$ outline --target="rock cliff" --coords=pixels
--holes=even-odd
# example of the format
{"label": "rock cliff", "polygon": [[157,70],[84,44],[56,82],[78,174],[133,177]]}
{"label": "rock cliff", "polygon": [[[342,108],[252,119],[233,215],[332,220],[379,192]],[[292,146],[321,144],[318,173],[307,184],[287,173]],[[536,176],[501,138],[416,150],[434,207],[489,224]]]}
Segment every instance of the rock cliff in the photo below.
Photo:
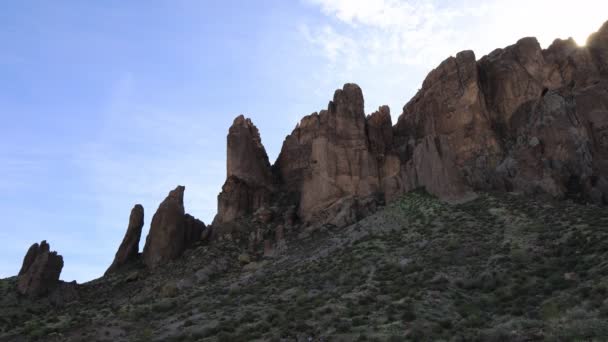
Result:
{"label": "rock cliff", "polygon": [[417,94],[404,107],[402,113],[393,127],[389,107],[383,106],[367,117],[364,112],[364,99],[361,89],[356,84],[348,84],[336,91],[326,110],[304,117],[284,142],[278,160],[270,167],[257,129],[250,120],[239,115],[228,133],[228,178],[218,199],[218,215],[214,223],[218,225],[251,215],[261,209],[284,213],[286,208],[295,208],[288,220],[280,215],[274,215],[266,223],[271,226],[299,223],[305,226],[328,224],[340,226],[349,224],[372,212],[375,207],[420,186],[442,199],[457,199],[476,190],[514,191],[604,204],[608,203],[608,57],[608,23],[598,31],[590,37],[585,47],[578,47],[572,39],[557,40],[544,51],[535,38],[523,38],[514,45],[494,51],[478,60],[472,51],[463,51],[443,62],[427,76]]}

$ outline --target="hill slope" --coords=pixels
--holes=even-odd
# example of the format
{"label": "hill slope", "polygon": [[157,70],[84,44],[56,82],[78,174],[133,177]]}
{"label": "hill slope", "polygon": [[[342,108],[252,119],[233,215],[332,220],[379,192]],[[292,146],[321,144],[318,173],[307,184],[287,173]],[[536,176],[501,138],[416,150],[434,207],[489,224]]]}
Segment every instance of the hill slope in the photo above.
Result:
{"label": "hill slope", "polygon": [[302,232],[287,239],[287,252],[272,258],[254,260],[236,242],[224,241],[186,251],[185,256],[151,273],[142,265],[83,285],[79,288],[80,300],[54,307],[48,298],[34,301],[16,296],[13,278],[1,281],[0,340],[137,341],[160,340],[191,341],[312,340],[404,340],[487,341],[608,339],[608,212],[607,208],[575,204],[569,201],[547,202],[512,194],[485,194],[463,204],[448,204],[421,192],[412,192],[356,224],[340,229],[324,227]]}

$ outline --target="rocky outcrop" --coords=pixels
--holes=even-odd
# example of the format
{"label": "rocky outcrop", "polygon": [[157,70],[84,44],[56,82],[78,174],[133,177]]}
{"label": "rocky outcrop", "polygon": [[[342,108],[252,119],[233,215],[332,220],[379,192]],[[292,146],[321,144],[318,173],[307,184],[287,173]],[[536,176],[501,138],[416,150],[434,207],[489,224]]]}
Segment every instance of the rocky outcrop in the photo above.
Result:
{"label": "rocky outcrop", "polygon": [[[280,177],[284,190],[295,195],[298,206],[298,216],[305,222],[313,222],[317,213],[331,206],[341,199],[352,196],[362,198],[374,196],[379,193],[380,185],[378,159],[370,150],[370,144],[367,133],[367,122],[364,112],[364,102],[361,89],[356,84],[346,84],[343,88],[336,91],[333,100],[328,104],[328,109],[304,118],[292,133],[286,138],[275,168]],[[374,149],[385,149],[384,135],[386,132],[381,120],[386,120],[386,113],[382,119],[379,115],[375,116]],[[391,137],[386,137],[388,143]]]}
{"label": "rocky outcrop", "polygon": [[116,271],[128,263],[138,259],[139,253],[139,244],[144,223],[144,207],[137,203],[131,211],[127,231],[111,265],[105,273],[108,274]]}
{"label": "rocky outcrop", "polygon": [[[430,73],[419,92],[405,107],[395,128],[401,160],[407,163],[405,179],[410,186],[421,185],[440,197],[473,189],[495,189],[536,193],[545,193],[558,198],[571,197],[600,204],[607,203],[606,183],[606,147],[601,143],[606,131],[608,117],[606,75],[601,72],[606,60],[602,48],[606,46],[605,24],[601,31],[590,37],[590,47],[578,47],[572,39],[555,41],[548,49],[542,50],[535,38],[524,38],[512,46],[497,50],[477,61],[472,52],[466,51],[448,59]],[[429,149],[431,139],[443,140],[442,149]],[[447,161],[442,157],[447,153],[452,156]],[[441,183],[446,177],[447,171],[450,181]]]}
{"label": "rocky outcrop", "polygon": [[204,224],[189,215],[185,214],[183,199],[185,188],[184,186],[179,186],[171,191],[167,197],[160,205],[153,217],[143,253],[143,259],[145,264],[150,268],[154,268],[180,256],[186,249],[193,246],[196,242],[200,241]]}
{"label": "rocky outcrop", "polygon": [[230,128],[227,138],[227,173],[228,177],[233,176],[249,183],[261,185],[270,186],[272,182],[270,164],[265,150],[262,144],[259,132],[257,128],[250,119],[240,115],[234,121]]}
{"label": "rocky outcrop", "polygon": [[265,150],[262,144],[258,129],[250,120],[241,115],[234,120],[227,137],[227,179],[218,198],[218,212],[214,220],[214,225],[232,221],[239,217],[252,214],[258,209],[269,202],[273,185],[273,179],[270,164]]}
{"label": "rocky outcrop", "polygon": [[[363,93],[356,84],[347,84],[336,92],[327,109],[304,117],[284,142],[279,157],[268,173],[269,165],[255,126],[241,116],[236,119],[228,137],[228,178],[219,197],[219,222],[229,222],[264,208],[275,208],[274,213],[285,212],[287,207],[296,209],[289,222],[280,214],[264,220],[266,227],[287,227],[297,222],[308,225],[329,224],[339,226],[350,224],[371,212],[377,206],[413,189],[421,187],[443,199],[457,199],[472,191],[493,189],[547,194],[559,198],[569,197],[601,204],[608,203],[608,78],[608,23],[589,38],[587,47],[578,47],[572,39],[556,41],[544,51],[535,38],[524,38],[504,49],[498,49],[478,60],[472,51],[463,51],[443,62],[427,76],[420,90],[405,106],[396,124],[392,126],[390,110],[385,106],[365,117]],[[257,155],[261,156],[257,161],[249,159]],[[272,248],[266,239],[266,250]]]}
{"label": "rocky outcrop", "polygon": [[51,252],[49,244],[43,240],[40,244],[36,243],[30,247],[24,259],[23,264],[17,279],[17,289],[21,294],[33,297],[38,297],[46,295],[50,293],[58,286],[60,274],[63,267],[63,258],[55,252]]}
{"label": "rocky outcrop", "polygon": [[[22,266],[18,274],[18,276],[20,276],[26,273],[32,264],[33,264],[41,250],[41,246],[37,243],[35,243],[31,245],[26,254],[23,261]],[[45,245],[44,249],[48,249],[48,245]],[[46,244],[46,240],[41,243]]]}

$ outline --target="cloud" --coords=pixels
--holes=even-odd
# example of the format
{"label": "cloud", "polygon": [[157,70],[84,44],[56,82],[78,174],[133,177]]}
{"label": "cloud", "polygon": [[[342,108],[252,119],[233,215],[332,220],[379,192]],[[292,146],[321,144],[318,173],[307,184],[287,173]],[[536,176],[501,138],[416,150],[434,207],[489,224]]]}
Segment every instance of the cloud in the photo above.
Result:
{"label": "cloud", "polygon": [[[318,72],[323,83],[335,85],[346,79],[361,84],[366,95],[366,102],[372,104],[367,110],[372,110],[377,106],[387,102],[391,105],[394,120],[399,113],[398,109],[410,99],[423,81],[423,77],[443,60],[463,50],[474,50],[478,58],[497,48],[513,44],[521,37],[536,36],[545,48],[556,38],[574,37],[580,44],[608,18],[608,2],[592,0],[581,0],[574,4],[565,0],[501,0],[481,1],[457,0],[449,2],[430,0],[302,0],[307,4],[317,8],[322,15],[321,20],[302,23],[300,32],[320,58],[325,59],[325,66]],[[377,78],[383,78],[383,82],[378,82]]]}

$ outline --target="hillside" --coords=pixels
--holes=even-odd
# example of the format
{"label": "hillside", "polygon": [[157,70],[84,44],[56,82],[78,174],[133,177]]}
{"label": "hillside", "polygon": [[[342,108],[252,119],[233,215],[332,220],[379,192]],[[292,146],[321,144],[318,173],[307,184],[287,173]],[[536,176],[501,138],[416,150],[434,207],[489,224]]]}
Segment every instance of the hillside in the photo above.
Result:
{"label": "hillside", "polygon": [[3,341],[38,339],[46,341],[145,341],[152,340],[197,341],[312,340],[337,341],[368,340],[525,341],[606,340],[608,332],[608,209],[569,202],[540,201],[514,194],[485,194],[463,204],[448,204],[422,192],[412,192],[358,223],[342,229],[324,228],[305,232],[287,241],[287,252],[276,257],[255,260],[231,242],[196,247],[177,260],[150,274],[142,265],[119,274],[84,284],[80,300],[58,308],[51,306],[47,300],[35,301],[15,297],[11,279],[2,281],[0,320]]}

